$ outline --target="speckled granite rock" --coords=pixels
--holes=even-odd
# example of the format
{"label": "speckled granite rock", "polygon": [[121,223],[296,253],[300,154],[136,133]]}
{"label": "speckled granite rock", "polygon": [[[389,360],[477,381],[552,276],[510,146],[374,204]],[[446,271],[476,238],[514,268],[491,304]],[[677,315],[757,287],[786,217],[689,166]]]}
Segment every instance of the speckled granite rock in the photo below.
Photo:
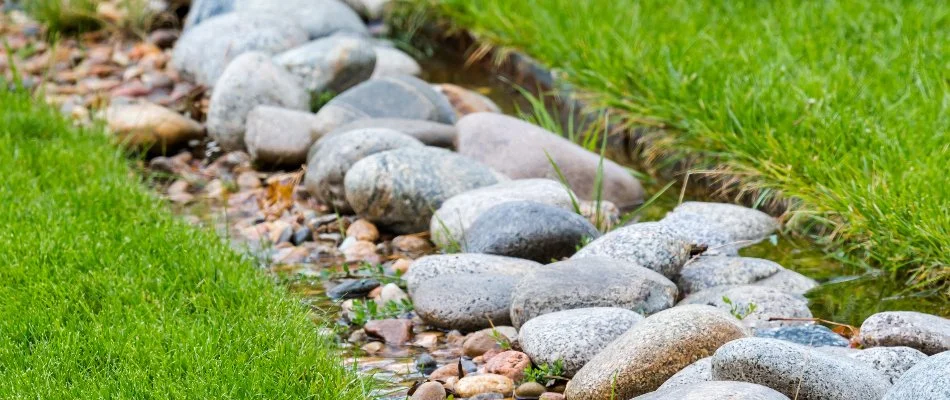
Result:
{"label": "speckled granite rock", "polygon": [[518,279],[511,276],[494,274],[479,274],[475,275],[446,275],[433,278],[422,282],[411,295],[416,313],[428,324],[443,329],[456,329],[464,331],[472,331],[489,327],[493,324],[498,325],[509,325],[510,292]]}
{"label": "speckled granite rock", "polygon": [[912,368],[904,373],[882,400],[943,400],[950,399],[950,350],[934,355],[918,363]]}
{"label": "speckled granite rock", "polygon": [[852,353],[849,357],[867,364],[885,375],[892,384],[897,382],[902,375],[907,371],[923,360],[927,359],[927,355],[915,349],[907,347],[876,347]]}
{"label": "speckled granite rock", "polygon": [[261,164],[299,166],[305,162],[308,149],[319,137],[314,127],[315,116],[309,112],[270,106],[257,106],[247,114],[245,144],[252,160]]}
{"label": "speckled granite rock", "polygon": [[528,354],[533,362],[538,365],[547,363],[552,364],[558,360],[563,360],[565,377],[571,377],[591,358],[612,341],[627,331],[645,317],[627,309],[604,307],[573,309],[545,314],[529,320],[523,324],[519,332],[520,342],[523,351]]}
{"label": "speckled granite rock", "polygon": [[691,245],[679,235],[665,226],[654,222],[648,222],[631,225],[614,230],[587,245],[575,254],[572,258],[581,258],[599,256],[611,258],[647,268],[660,273],[668,278],[673,279],[678,276],[681,268],[689,258]]}
{"label": "speckled granite rock", "polygon": [[667,218],[676,218],[675,213],[690,213],[700,215],[722,227],[733,239],[756,242],[764,239],[776,231],[780,226],[778,220],[761,211],[737,205],[724,203],[696,202],[684,202],[675,208]]}
{"label": "speckled granite rock", "polygon": [[836,347],[848,347],[850,343],[849,340],[834,332],[830,329],[822,325],[804,324],[806,325],[788,326],[762,329],[758,329],[754,332],[756,337],[770,338],[783,340],[811,347],[823,347],[827,346]]}
{"label": "speckled granite rock", "polygon": [[659,221],[676,232],[693,245],[706,248],[703,254],[712,255],[723,255],[734,256],[738,254],[738,250],[752,243],[738,241],[734,238],[726,227],[700,214],[682,212],[669,215]]}
{"label": "speckled granite rock", "polygon": [[616,307],[636,311],[642,314],[652,314],[672,306],[676,297],[676,288],[673,283],[661,275],[651,270],[627,263],[599,257],[572,259],[534,268],[526,274],[516,286],[512,295],[511,319],[515,327],[520,327],[524,323],[535,317],[554,312],[579,308],[598,307]]}
{"label": "speckled granite rock", "polygon": [[483,273],[509,275],[519,279],[532,269],[542,266],[538,262],[509,257],[481,254],[448,254],[446,255],[429,255],[418,259],[412,263],[410,268],[404,277],[409,292],[412,293],[421,283],[438,276],[464,274],[479,274]]}
{"label": "speckled granite rock", "polygon": [[917,349],[926,354],[931,355],[950,350],[950,320],[937,316],[918,312],[902,311],[894,311],[892,312],[883,312],[872,315],[865,320],[860,329],[862,344],[867,347],[886,346],[905,346]]}
{"label": "speckled granite rock", "polygon": [[692,385],[713,380],[711,376],[712,362],[711,357],[706,357],[695,362],[684,368],[665,381],[658,389],[657,392],[662,391],[676,387]]}
{"label": "speckled granite rock", "polygon": [[767,387],[755,384],[743,382],[717,381],[711,381],[673,387],[669,389],[662,389],[655,392],[636,397],[632,400],[789,400],[785,395]]}
{"label": "speckled granite rock", "polygon": [[654,391],[675,373],[698,360],[710,355],[725,343],[747,336],[747,330],[733,317],[727,313],[712,307],[699,305],[687,305],[663,311],[644,319],[606,347],[585,365],[568,384],[565,393],[566,397],[573,400],[597,400],[610,398],[615,394],[617,398],[630,398]]}
{"label": "speckled granite rock", "polygon": [[368,30],[359,16],[348,6],[337,0],[236,0],[235,11],[259,14],[269,14],[279,16],[284,24],[295,23],[306,31],[310,39],[316,39],[338,33],[345,33],[361,35],[368,35]]}
{"label": "speckled granite rock", "polygon": [[[728,312],[732,310],[743,315],[743,323],[754,328],[763,328],[806,324],[810,322],[802,321],[768,321],[772,317],[795,318],[811,318],[812,314],[808,306],[808,302],[803,296],[784,292],[773,288],[749,285],[732,287],[715,287],[692,294],[683,299],[679,304],[704,304],[716,307]],[[755,310],[748,312],[753,304]]]}
{"label": "speckled granite rock", "polygon": [[775,288],[790,293],[802,294],[817,286],[817,282],[793,271],[788,270],[773,261],[748,257],[708,256],[702,256],[691,260],[684,265],[677,280],[678,286],[683,293],[688,294],[718,286],[741,285],[750,284]]}
{"label": "speckled granite rock", "polygon": [[840,400],[858,400],[881,399],[890,387],[887,378],[879,372],[864,364],[848,358],[831,355],[803,346],[780,340],[760,338],[748,338],[731,342],[723,346],[714,354],[712,362],[712,376],[714,380],[730,380],[754,383],[772,388],[788,396],[803,400],[835,399]]}
{"label": "speckled granite rock", "polygon": [[322,38],[280,53],[273,58],[276,63],[285,67],[292,73],[299,77],[305,88],[312,93],[321,93],[325,92],[340,93],[353,86],[370,78],[376,63],[376,54],[371,43],[364,39],[342,35]]}

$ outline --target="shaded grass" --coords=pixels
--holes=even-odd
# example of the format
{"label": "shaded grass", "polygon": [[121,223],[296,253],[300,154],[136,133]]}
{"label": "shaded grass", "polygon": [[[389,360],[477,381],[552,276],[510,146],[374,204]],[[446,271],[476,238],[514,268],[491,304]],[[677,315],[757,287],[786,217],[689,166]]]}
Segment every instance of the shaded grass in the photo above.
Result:
{"label": "shaded grass", "polygon": [[483,43],[521,50],[564,73],[595,107],[616,109],[632,124],[657,126],[674,132],[649,150],[670,156],[703,155],[696,168],[713,170],[725,179],[740,176],[746,189],[792,200],[794,212],[787,216],[792,227],[819,234],[858,260],[878,266],[914,284],[946,284],[950,279],[950,255],[945,251],[950,240],[950,185],[944,184],[950,157],[950,2],[888,0],[870,3],[856,0],[707,2],[643,0],[594,1],[412,0],[411,5],[429,8],[458,27],[471,30]]}
{"label": "shaded grass", "polygon": [[0,226],[0,336],[0,398],[123,398],[127,399],[174,398],[364,399],[367,387],[350,368],[344,367],[332,340],[319,334],[304,306],[211,233],[194,229],[172,217],[159,199],[155,198],[128,167],[126,159],[98,130],[75,130],[49,107],[34,105],[28,95],[0,90]]}

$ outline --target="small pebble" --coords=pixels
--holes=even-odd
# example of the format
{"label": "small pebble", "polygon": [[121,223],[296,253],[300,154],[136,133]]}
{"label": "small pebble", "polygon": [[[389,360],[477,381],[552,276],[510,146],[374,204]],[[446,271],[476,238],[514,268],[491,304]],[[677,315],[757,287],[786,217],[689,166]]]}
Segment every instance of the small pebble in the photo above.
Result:
{"label": "small pebble", "polygon": [[544,386],[536,382],[527,382],[519,385],[515,391],[515,395],[520,399],[535,399],[541,396],[547,390]]}
{"label": "small pebble", "polygon": [[370,222],[364,219],[359,219],[351,224],[346,230],[346,236],[355,238],[356,240],[374,242],[379,238],[379,233],[377,227]]}

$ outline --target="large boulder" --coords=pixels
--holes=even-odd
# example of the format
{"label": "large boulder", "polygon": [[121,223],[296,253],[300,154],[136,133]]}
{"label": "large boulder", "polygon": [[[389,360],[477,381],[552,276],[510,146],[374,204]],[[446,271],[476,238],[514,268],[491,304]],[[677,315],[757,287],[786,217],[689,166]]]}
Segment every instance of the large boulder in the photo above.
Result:
{"label": "large boulder", "polygon": [[[226,151],[245,150],[245,141],[246,119],[249,112],[259,105],[270,105],[293,110],[307,110],[309,106],[309,95],[301,88],[298,79],[281,67],[273,63],[267,53],[249,52],[237,57],[224,72],[211,96],[207,120],[207,129],[210,136]],[[202,25],[210,25],[210,22]]]}
{"label": "large boulder", "polygon": [[803,400],[860,400],[881,399],[889,388],[890,384],[885,376],[868,366],[849,358],[832,355],[811,348],[780,340],[760,338],[747,338],[730,342],[715,352],[712,361],[712,376],[714,380],[728,380],[754,383],[772,388],[792,398]]}
{"label": "large boulder", "polygon": [[663,389],[634,398],[633,400],[750,400],[789,400],[785,395],[767,387],[755,384],[743,382],[717,381],[709,381]]}
{"label": "large boulder", "polygon": [[218,80],[230,63],[238,57],[248,52],[256,52],[268,55],[272,55],[305,43],[307,39],[306,32],[294,23],[289,23],[274,15],[234,12],[210,18],[199,25],[185,32],[177,42],[174,48],[171,62],[173,67],[184,75],[205,86],[216,86]]}
{"label": "large boulder", "polygon": [[325,92],[340,93],[368,79],[371,75],[376,63],[376,55],[370,42],[361,38],[342,35],[336,35],[319,39],[279,54],[274,58],[275,62],[283,66],[299,77],[308,91],[315,94]]}
{"label": "large boulder", "polygon": [[268,14],[277,16],[286,23],[292,23],[298,25],[305,30],[311,40],[339,33],[344,33],[360,35],[368,35],[368,31],[365,25],[357,14],[345,4],[337,0],[236,0],[235,11],[259,14]]}
{"label": "large boulder", "polygon": [[718,255],[714,256],[702,256],[691,260],[684,265],[677,280],[679,288],[684,294],[688,294],[716,287],[746,285],[755,285],[775,288],[789,293],[802,294],[817,286],[817,282],[796,272],[785,269],[781,265],[769,260],[747,257],[733,257]]}
{"label": "large boulder", "polygon": [[[498,113],[482,112],[467,115],[458,121],[459,137],[458,149],[460,153],[477,159],[515,179],[538,178],[558,179],[558,175],[550,160],[559,167],[570,186],[580,198],[588,200],[596,198],[595,184],[601,157],[566,139],[539,127],[515,118]],[[603,198],[612,202],[622,209],[631,208],[643,202],[644,191],[639,182],[625,169],[612,161],[603,159]]]}
{"label": "large boulder", "polygon": [[418,286],[428,280],[440,276],[466,274],[470,275],[479,274],[496,274],[512,276],[519,279],[532,269],[542,267],[538,262],[509,257],[481,254],[448,254],[446,255],[431,255],[420,258],[413,262],[409,270],[404,277],[406,281],[408,292],[413,293]]}
{"label": "large boulder", "polygon": [[390,150],[409,147],[423,147],[424,145],[414,138],[394,130],[383,128],[374,129],[358,129],[323,138],[314,145],[309,158],[304,184],[308,191],[318,199],[334,208],[338,213],[350,213],[354,210],[346,200],[344,181],[347,171],[358,161],[370,155]]}
{"label": "large boulder", "polygon": [[805,321],[770,321],[770,318],[798,318],[805,319],[813,317],[806,300],[803,296],[785,292],[772,288],[748,285],[733,287],[715,287],[692,294],[683,299],[679,304],[704,304],[716,307],[732,313],[742,318],[744,323],[753,328],[767,328],[794,325],[801,325],[809,323]]}
{"label": "large boulder", "polygon": [[408,147],[370,155],[355,163],[345,175],[344,184],[347,201],[359,215],[398,233],[420,232],[427,230],[433,213],[447,199],[463,192],[496,183],[504,177],[482,164],[444,149],[429,147]]}
{"label": "large boulder", "polygon": [[201,138],[204,134],[204,129],[199,123],[176,112],[161,106],[149,103],[140,103],[125,105],[113,104],[107,109],[106,118],[109,130],[116,136],[118,141],[130,147],[157,147],[161,150],[186,143],[188,140]]}
{"label": "large boulder", "polygon": [[457,329],[463,331],[473,331],[497,325],[509,325],[510,292],[517,281],[515,277],[497,274],[464,274],[438,276],[421,283],[412,294],[414,310],[427,324],[444,329]]}
{"label": "large boulder", "polygon": [[486,210],[504,203],[518,201],[531,201],[545,204],[567,210],[572,210],[571,193],[562,185],[556,181],[545,179],[524,179],[503,182],[493,185],[465,192],[448,199],[435,213],[430,223],[430,233],[433,242],[443,248],[456,243],[460,245],[465,243],[465,232]]}
{"label": "large boulder", "polygon": [[727,313],[709,306],[687,305],[663,311],[644,319],[607,346],[583,367],[568,384],[565,393],[566,397],[573,400],[595,400],[612,398],[627,399],[654,391],[677,372],[698,360],[709,356],[724,344],[747,335],[746,329],[733,317]]}
{"label": "large boulder", "polygon": [[937,316],[925,313],[906,311],[894,311],[890,312],[883,312],[872,315],[865,320],[860,329],[860,340],[865,347],[887,346],[906,346],[919,350],[928,355],[932,355],[950,350],[950,320]]}
{"label": "large boulder", "polygon": [[918,363],[912,368],[904,373],[882,400],[943,400],[950,399],[950,351],[946,351],[930,357]]}
{"label": "large boulder", "polygon": [[298,166],[306,161],[306,154],[311,145],[319,138],[318,133],[315,129],[315,116],[310,112],[263,105],[253,108],[247,115],[245,142],[246,147],[253,160],[260,164]]}
{"label": "large boulder", "polygon": [[515,327],[519,327],[526,322],[541,315],[564,310],[593,307],[618,307],[638,312],[642,314],[651,314],[672,307],[677,294],[675,284],[656,272],[632,264],[599,257],[583,258],[558,262],[534,269],[524,276],[515,288],[512,296],[511,319]]}
{"label": "large boulder", "polygon": [[522,349],[536,365],[553,364],[559,360],[563,362],[564,376],[569,377],[573,375],[607,345],[644,318],[641,314],[626,309],[607,307],[596,307],[565,310],[542,315],[525,322],[519,331],[519,342]]}
{"label": "large boulder", "polygon": [[690,256],[691,245],[676,233],[664,225],[654,222],[646,222],[623,227],[612,231],[585,246],[576,253],[572,258],[581,258],[598,256],[611,258],[647,268],[658,272],[671,279],[675,279]]}

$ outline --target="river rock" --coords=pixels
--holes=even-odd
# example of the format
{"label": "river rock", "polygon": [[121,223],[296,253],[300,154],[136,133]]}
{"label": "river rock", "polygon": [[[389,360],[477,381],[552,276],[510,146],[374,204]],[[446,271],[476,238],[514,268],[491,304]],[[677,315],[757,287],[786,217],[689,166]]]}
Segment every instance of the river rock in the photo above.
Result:
{"label": "river rock", "polygon": [[500,353],[490,358],[485,365],[486,372],[505,376],[514,381],[521,381],[524,376],[524,370],[531,365],[531,359],[524,353],[512,350],[508,350]]}
{"label": "river rock", "polygon": [[643,319],[642,315],[626,309],[606,307],[595,307],[566,310],[545,314],[529,320],[523,324],[519,332],[519,341],[522,349],[536,365],[552,364],[558,360],[563,362],[564,376],[571,377],[595,355],[612,341]]}
{"label": "river rock", "polygon": [[850,344],[849,340],[834,332],[830,329],[821,325],[805,324],[801,325],[787,326],[762,329],[758,329],[754,332],[756,337],[770,338],[783,340],[811,347],[848,347]]}
{"label": "river rock", "polygon": [[695,362],[684,368],[665,381],[656,391],[659,392],[676,387],[692,385],[713,380],[711,374],[712,362],[711,357],[706,357]]}
{"label": "river rock", "polygon": [[909,311],[893,311],[889,312],[883,312],[872,315],[865,320],[860,329],[860,340],[865,347],[889,346],[907,346],[921,351],[926,354],[931,355],[950,350],[950,320],[934,315]]}
{"label": "river rock", "polygon": [[[218,79],[233,60],[245,53],[256,52],[266,55],[272,55],[305,43],[308,35],[296,24],[285,21],[274,15],[233,12],[211,18],[184,33],[175,45],[171,61],[174,68],[184,75],[205,86],[217,86]],[[255,85],[252,81],[246,85]]]}
{"label": "river rock", "polygon": [[189,11],[184,22],[184,30],[187,31],[192,27],[212,17],[233,11],[235,0],[192,0],[190,6]]}
{"label": "river rock", "polygon": [[462,352],[465,356],[473,358],[481,356],[492,351],[500,351],[501,347],[495,333],[489,328],[468,334],[462,344]]}
{"label": "river rock", "polygon": [[678,286],[683,293],[688,294],[715,287],[725,286],[746,285],[750,284],[775,288],[789,293],[802,294],[819,285],[815,281],[796,272],[785,269],[781,265],[769,260],[747,257],[733,257],[716,255],[714,256],[702,256],[691,260],[684,265],[677,280]]}
{"label": "river rock", "polygon": [[752,244],[744,241],[737,241],[723,225],[711,220],[703,215],[685,212],[680,212],[668,215],[659,222],[671,228],[687,240],[692,245],[707,249],[701,254],[708,255],[719,255],[736,256],[741,248]]}
{"label": "river rock", "polygon": [[293,110],[306,110],[309,106],[309,98],[306,92],[301,89],[296,78],[281,67],[274,64],[265,53],[251,52],[237,57],[223,73],[210,99],[207,121],[208,134],[218,142],[221,147],[227,151],[241,150],[245,149],[245,141],[246,119],[249,112],[259,105],[270,105]]}
{"label": "river rock", "polygon": [[685,385],[682,385],[667,389],[663,389],[636,397],[632,400],[754,400],[789,400],[785,395],[767,387],[755,384],[743,382],[719,381],[709,381]]}
{"label": "river rock", "polygon": [[[482,112],[468,115],[458,121],[459,137],[458,150],[462,154],[483,162],[514,179],[537,178],[559,179],[547,156],[550,156],[562,171],[567,181],[580,198],[587,200],[595,198],[594,185],[601,157],[553,133],[531,124],[506,115]],[[603,160],[603,198],[612,202],[622,209],[631,208],[643,202],[644,191],[640,183],[621,166],[609,160]]]}
{"label": "river rock", "polygon": [[631,264],[599,257],[572,259],[534,268],[524,276],[515,288],[511,298],[511,319],[515,327],[519,327],[530,319],[549,313],[580,308],[597,307],[616,307],[636,311],[642,314],[651,314],[672,307],[677,294],[675,284],[656,272]]}
{"label": "river rock", "polygon": [[376,55],[371,44],[365,39],[348,36],[337,35],[318,39],[275,56],[274,60],[278,64],[283,66],[299,77],[308,91],[315,94],[324,92],[341,93],[353,86],[370,78],[376,63]]}
{"label": "river rock", "polygon": [[384,320],[375,320],[369,321],[365,324],[364,328],[367,334],[373,337],[381,338],[387,343],[397,345],[403,345],[411,340],[413,334],[411,321],[406,319],[386,319]]}
{"label": "river rock", "polygon": [[245,142],[248,152],[256,163],[270,165],[283,165],[298,166],[306,161],[307,151],[318,138],[318,132],[314,129],[315,121],[315,115],[309,112],[270,106],[256,106],[247,115]]}
{"label": "river rock", "polygon": [[420,385],[411,396],[411,400],[444,400],[446,397],[446,392],[442,384],[432,381],[434,382],[426,382]]}
{"label": "river rock", "polygon": [[358,161],[348,170],[344,179],[345,192],[347,201],[359,215],[398,233],[413,233],[427,230],[434,210],[438,209],[446,199],[466,191],[497,183],[503,177],[484,165],[444,149],[429,147],[406,147],[370,155]]}
{"label": "river rock", "polygon": [[409,55],[398,49],[387,46],[373,46],[376,58],[375,68],[372,72],[372,77],[375,78],[397,75],[408,75],[419,76],[422,71],[421,66]]}
{"label": "river rock", "polygon": [[156,146],[162,150],[185,143],[189,140],[202,138],[204,132],[203,127],[199,123],[176,112],[161,106],[149,103],[139,103],[126,105],[113,104],[106,110],[106,119],[109,129],[122,144],[132,147],[151,147]]}
{"label": "river rock", "polygon": [[[794,325],[800,325],[810,323],[802,321],[768,321],[772,317],[795,318],[812,318],[807,300],[802,296],[785,292],[772,288],[748,285],[734,287],[715,287],[692,294],[683,299],[679,304],[704,304],[716,307],[728,312],[740,314],[743,318],[743,322],[752,328],[764,328]],[[750,307],[754,308],[750,313]]]}
{"label": "river rock", "polygon": [[876,347],[852,353],[847,356],[867,364],[887,377],[890,383],[896,383],[905,372],[910,369],[923,360],[927,359],[927,355],[915,349],[907,347]]}
{"label": "river rock", "polygon": [[408,147],[423,147],[423,144],[414,138],[394,130],[383,128],[353,130],[319,140],[310,152],[304,184],[308,191],[318,199],[332,206],[338,213],[351,213],[353,209],[346,199],[344,181],[347,171],[358,161],[370,155],[390,150]]}
{"label": "river rock", "polygon": [[409,293],[413,293],[420,284],[438,276],[449,275],[499,274],[506,275],[519,279],[532,269],[542,267],[538,262],[509,257],[480,254],[450,254],[448,255],[430,255],[420,258],[413,262],[408,272],[404,277]]}
{"label": "river rock", "polygon": [[463,249],[470,253],[480,253],[516,257],[541,262],[547,262],[571,256],[581,244],[600,236],[600,232],[581,215],[559,208],[536,202],[521,201],[504,203],[484,211],[465,233]]}
{"label": "river rock", "polygon": [[310,39],[317,39],[337,33],[345,33],[361,35],[368,35],[368,31],[365,25],[357,14],[345,4],[337,0],[237,0],[235,11],[257,14],[268,14],[280,17],[284,24],[295,24],[300,26],[308,35]]}
{"label": "river rock", "polygon": [[565,393],[566,397],[573,400],[590,400],[612,398],[630,398],[654,391],[675,373],[698,360],[709,356],[724,343],[747,336],[747,331],[736,319],[727,313],[709,306],[697,305],[686,305],[659,312],[641,321],[608,345],[579,370],[568,384]]}
{"label": "river rock", "polygon": [[515,391],[516,398],[523,399],[534,399],[539,397],[546,392],[546,388],[537,382],[529,381],[518,386]]}
{"label": "river rock", "polygon": [[488,209],[508,202],[523,201],[531,201],[545,204],[567,210],[572,210],[571,193],[561,184],[555,181],[546,179],[524,179],[503,182],[493,185],[461,193],[445,201],[436,212],[430,222],[430,232],[433,242],[443,248],[455,245],[461,246],[466,242],[465,231]]}
{"label": "river rock", "polygon": [[383,128],[395,130],[413,137],[430,146],[452,149],[457,136],[457,131],[455,126],[426,120],[410,119],[388,118],[367,118],[357,120],[342,126],[326,134],[324,137],[328,137],[352,130],[374,128]]}
{"label": "river rock", "polygon": [[450,124],[454,123],[455,116],[451,106],[445,98],[419,79],[408,75],[393,75],[369,80],[355,86],[335,97],[322,107],[317,114],[321,121],[320,126],[321,132],[329,132],[351,122],[365,118],[393,118],[426,120]]}
{"label": "river rock", "polygon": [[510,276],[495,274],[479,274],[477,275],[446,275],[433,278],[423,282],[417,287],[412,296],[415,311],[425,322],[435,327],[445,329],[456,329],[464,331],[472,331],[489,327],[493,324],[498,325],[510,325],[509,313],[511,302],[511,292],[518,279]]}
{"label": "river rock", "polygon": [[712,364],[712,376],[714,380],[730,380],[754,383],[772,388],[792,398],[803,400],[833,399],[840,400],[858,400],[881,399],[890,387],[887,378],[877,371],[866,365],[846,357],[831,355],[803,346],[780,340],[760,338],[746,338],[727,343],[714,353]]}
{"label": "river rock", "polygon": [[660,273],[671,279],[676,278],[685,262],[689,259],[691,247],[687,241],[664,225],[654,222],[649,222],[631,225],[614,230],[595,240],[577,252],[572,258],[581,258],[597,256],[607,257],[641,266]]}
{"label": "river rock", "polygon": [[504,395],[510,395],[514,389],[514,384],[512,380],[504,376],[493,374],[483,374],[463,377],[455,385],[455,391],[458,396],[464,398],[471,397],[485,393],[498,393]]}
{"label": "river rock", "polygon": [[950,351],[946,351],[927,358],[918,363],[902,375],[887,394],[883,400],[943,400],[950,399]]}
{"label": "river rock", "polygon": [[777,230],[780,226],[778,220],[761,211],[737,205],[724,203],[698,202],[689,201],[681,204],[675,208],[667,218],[677,218],[676,213],[688,213],[702,216],[729,234],[730,237],[737,241],[757,242],[766,238]]}
{"label": "river rock", "polygon": [[444,83],[442,84],[433,85],[434,89],[444,95],[449,101],[459,118],[466,115],[481,112],[501,113],[501,109],[489,98],[479,93],[453,84]]}

